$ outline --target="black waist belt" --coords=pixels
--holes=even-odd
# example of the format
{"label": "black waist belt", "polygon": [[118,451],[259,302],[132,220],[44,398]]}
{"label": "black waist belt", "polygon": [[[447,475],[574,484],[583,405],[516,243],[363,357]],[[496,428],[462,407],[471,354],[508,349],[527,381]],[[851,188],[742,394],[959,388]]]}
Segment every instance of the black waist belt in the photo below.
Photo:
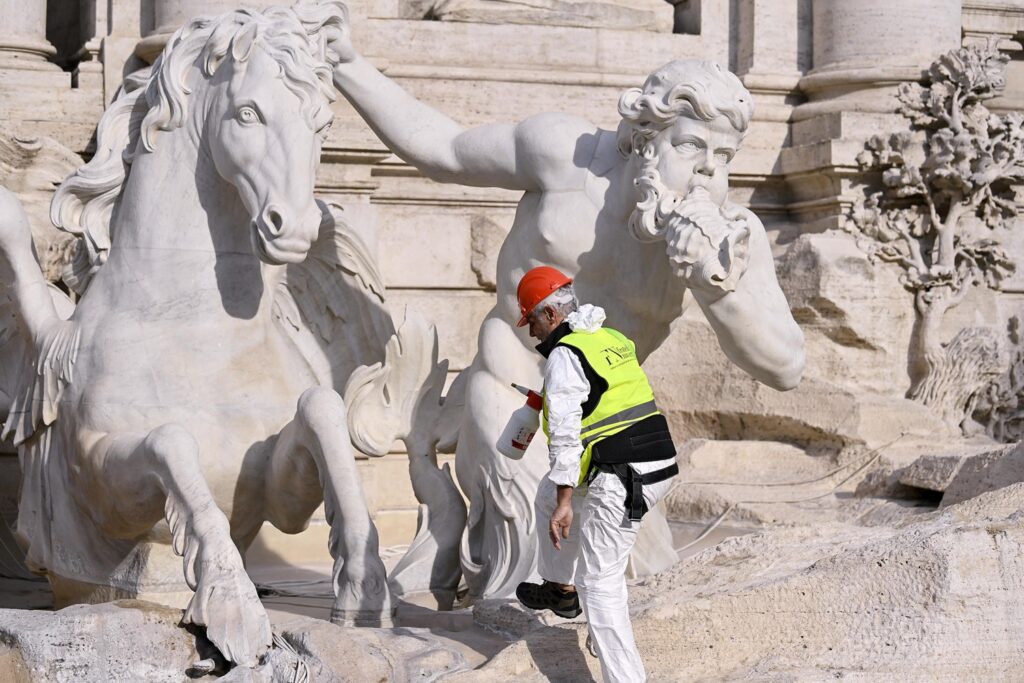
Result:
{"label": "black waist belt", "polygon": [[625,507],[631,521],[640,521],[648,509],[643,493],[643,486],[657,483],[670,478],[679,473],[679,469],[676,463],[655,471],[644,474],[639,474],[628,464],[596,464],[597,470],[615,474],[623,484],[626,492]]}
{"label": "black waist belt", "polygon": [[676,453],[666,419],[662,413],[645,418],[616,434],[601,440],[593,446],[591,462],[595,464],[617,464],[643,462],[651,462],[673,458]]}
{"label": "black waist belt", "polygon": [[626,490],[625,507],[631,521],[639,521],[648,510],[643,494],[643,486],[661,482],[678,474],[679,470],[677,463],[646,474],[638,474],[628,463],[652,462],[674,458],[676,453],[666,419],[663,414],[656,414],[637,422],[621,432],[601,440],[593,446],[591,464],[596,470],[616,474]]}

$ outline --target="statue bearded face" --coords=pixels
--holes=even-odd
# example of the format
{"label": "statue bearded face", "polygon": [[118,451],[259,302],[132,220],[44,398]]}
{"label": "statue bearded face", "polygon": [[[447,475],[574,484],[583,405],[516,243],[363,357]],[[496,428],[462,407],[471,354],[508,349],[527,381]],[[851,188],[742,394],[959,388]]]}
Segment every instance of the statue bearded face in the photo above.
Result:
{"label": "statue bearded face", "polygon": [[635,184],[638,193],[636,206],[630,216],[628,223],[631,233],[643,242],[661,239],[670,223],[675,220],[682,203],[698,191],[702,201],[709,201],[720,207],[726,203],[729,180],[729,164],[739,149],[743,135],[723,114],[705,120],[681,114],[645,143],[636,157],[638,163]]}
{"label": "statue bearded face", "polygon": [[686,116],[679,116],[674,123],[659,133],[653,142],[655,156],[648,161],[657,170],[664,188],[677,195],[685,197],[698,187],[706,189],[714,202],[720,205],[724,204],[728,193],[729,164],[739,149],[743,134],[734,128],[728,118],[721,114],[708,122]]}
{"label": "statue bearded face", "polygon": [[617,132],[619,151],[635,165],[636,173],[637,204],[628,221],[630,230],[639,240],[648,241],[660,239],[682,202],[699,190],[701,201],[724,207],[727,197],[729,164],[737,152],[752,116],[753,106],[750,94],[736,76],[715,63],[698,60],[677,60],[664,65],[649,76],[642,87],[625,90],[619,101],[619,112],[623,119]]}

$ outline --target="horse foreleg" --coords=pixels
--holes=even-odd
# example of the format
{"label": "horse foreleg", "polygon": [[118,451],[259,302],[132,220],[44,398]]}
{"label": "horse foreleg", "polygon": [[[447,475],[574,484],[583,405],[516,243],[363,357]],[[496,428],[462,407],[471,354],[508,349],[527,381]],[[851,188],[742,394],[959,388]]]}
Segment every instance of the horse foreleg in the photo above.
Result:
{"label": "horse foreleg", "polygon": [[200,467],[199,445],[190,432],[178,425],[168,424],[157,428],[145,435],[113,435],[97,443],[102,467],[90,481],[93,486],[90,509],[102,527],[115,536],[130,537],[146,532],[163,516],[171,527],[174,551],[183,557],[186,582],[195,592],[184,614],[183,622],[206,627],[207,636],[228,660],[251,668],[270,647],[272,637],[269,619],[244,568],[242,560],[231,538],[228,520],[216,504]]}
{"label": "horse foreleg", "polygon": [[303,393],[299,400],[295,419],[281,431],[267,471],[267,520],[285,532],[295,533],[302,530],[322,496],[330,529],[329,550],[334,561],[333,582],[336,597],[330,620],[336,624],[366,626],[390,626],[394,612],[384,566],[380,558],[378,535],[368,511],[347,426],[347,412],[342,398],[332,389],[314,387]]}

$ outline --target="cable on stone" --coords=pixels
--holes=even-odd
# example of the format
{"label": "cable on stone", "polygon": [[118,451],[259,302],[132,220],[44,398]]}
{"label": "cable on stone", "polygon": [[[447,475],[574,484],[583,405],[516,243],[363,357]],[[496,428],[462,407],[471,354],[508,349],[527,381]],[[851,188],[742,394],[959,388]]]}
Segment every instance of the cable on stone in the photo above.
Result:
{"label": "cable on stone", "polygon": [[[883,449],[887,448],[902,439],[906,434],[902,432],[898,437],[870,451],[858,467],[827,491],[823,493],[812,496],[788,500],[741,500],[732,502],[697,538],[683,546],[675,549],[677,553],[681,552],[695,545],[704,539],[718,527],[738,504],[792,504],[811,501],[831,495],[844,484],[869,466],[879,458]],[[680,484],[706,485],[747,486],[753,487],[794,486],[820,481],[828,478],[848,467],[851,463],[847,463],[822,476],[814,479],[790,483],[768,483],[758,484],[748,483],[742,484],[723,482],[685,482],[681,480],[675,484],[669,494]]]}

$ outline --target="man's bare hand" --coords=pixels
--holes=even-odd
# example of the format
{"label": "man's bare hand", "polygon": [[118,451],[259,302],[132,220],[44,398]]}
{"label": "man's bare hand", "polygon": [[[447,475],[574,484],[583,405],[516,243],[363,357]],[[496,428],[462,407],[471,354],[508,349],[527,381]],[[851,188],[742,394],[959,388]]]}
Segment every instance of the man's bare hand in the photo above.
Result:
{"label": "man's bare hand", "polygon": [[573,519],[573,513],[571,503],[558,504],[550,519],[549,528],[549,536],[555,548],[560,550],[560,540],[568,538],[570,529]]}

